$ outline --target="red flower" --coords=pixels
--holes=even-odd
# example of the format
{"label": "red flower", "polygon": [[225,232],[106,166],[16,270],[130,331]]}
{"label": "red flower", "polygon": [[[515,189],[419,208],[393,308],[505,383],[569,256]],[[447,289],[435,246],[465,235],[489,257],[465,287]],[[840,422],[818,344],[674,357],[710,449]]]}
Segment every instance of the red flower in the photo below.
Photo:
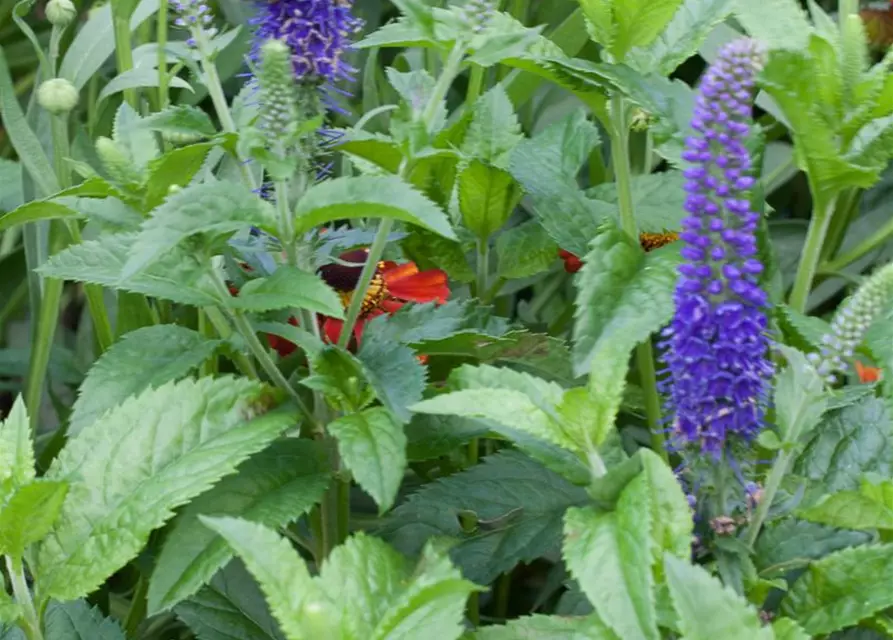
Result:
{"label": "red flower", "polygon": [[559,256],[564,262],[564,268],[569,273],[577,273],[582,267],[582,261],[575,254],[563,249],[559,249]]}
{"label": "red flower", "polygon": [[878,381],[881,376],[881,369],[876,367],[868,366],[857,360],[855,362],[855,367],[857,375],[861,383],[873,383]]}

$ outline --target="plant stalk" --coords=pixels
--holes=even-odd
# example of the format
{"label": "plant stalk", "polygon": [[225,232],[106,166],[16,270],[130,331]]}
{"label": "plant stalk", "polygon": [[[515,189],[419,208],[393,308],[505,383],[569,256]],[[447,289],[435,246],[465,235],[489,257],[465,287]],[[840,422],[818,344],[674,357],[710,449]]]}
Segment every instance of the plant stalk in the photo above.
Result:
{"label": "plant stalk", "polygon": [[28,640],[43,640],[40,621],[28,588],[24,572],[24,566],[21,558],[14,558],[6,556],[6,566],[12,583],[13,593],[17,603],[22,609],[23,613],[25,634]]}
{"label": "plant stalk", "polygon": [[163,110],[169,105],[169,78],[167,66],[167,54],[166,49],[168,36],[169,4],[169,0],[160,0],[157,16],[156,38],[158,49],[157,67],[159,83],[158,90],[158,104],[159,110]]}
{"label": "plant stalk", "polygon": [[489,260],[489,242],[487,238],[478,238],[477,242],[476,283],[476,294],[479,299],[483,298],[488,290]]}
{"label": "plant stalk", "polygon": [[[117,69],[119,74],[123,73],[133,68],[133,64],[130,19],[134,4],[130,2],[110,2],[114,30],[115,48]],[[131,88],[123,90],[123,98],[134,110],[138,110],[138,96],[135,89]]]}
{"label": "plant stalk", "polygon": [[360,314],[365,294],[377,269],[393,225],[393,219],[385,218],[380,222],[378,230],[369,251],[367,258],[350,302],[337,346],[347,348],[355,326]]}
{"label": "plant stalk", "polygon": [[753,519],[748,530],[746,542],[748,548],[753,549],[761,528],[765,521],[769,510],[794,454],[794,450],[788,451],[781,450],[772,466],[761,500],[758,505]]}
{"label": "plant stalk", "polygon": [[792,290],[789,299],[789,306],[796,311],[805,312],[808,298],[818,266],[821,253],[837,198],[836,195],[828,198],[827,202],[816,202],[810,222]]}

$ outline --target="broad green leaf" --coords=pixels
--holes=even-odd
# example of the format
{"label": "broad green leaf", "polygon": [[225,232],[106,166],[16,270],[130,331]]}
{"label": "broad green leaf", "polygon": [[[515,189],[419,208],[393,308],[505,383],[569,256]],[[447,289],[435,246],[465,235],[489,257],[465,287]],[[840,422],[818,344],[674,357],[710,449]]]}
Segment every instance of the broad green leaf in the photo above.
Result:
{"label": "broad green leaf", "polygon": [[461,389],[504,389],[517,391],[528,396],[535,405],[547,412],[553,413],[553,409],[563,401],[565,390],[559,385],[528,374],[507,368],[484,365],[477,366],[463,365],[452,372],[450,378],[450,387]]}
{"label": "broad green leaf", "polygon": [[216,130],[210,118],[206,112],[196,107],[187,105],[174,105],[143,118],[139,124],[140,127],[160,132],[164,135],[210,137],[216,135]]}
{"label": "broad green leaf", "polygon": [[239,230],[249,225],[271,230],[276,229],[276,217],[272,207],[242,185],[234,182],[210,182],[184,188],[170,197],[143,223],[141,231],[131,249],[121,275],[123,281],[158,261],[165,254],[190,238],[200,235],[207,242]]}
{"label": "broad green leaf", "polygon": [[206,268],[198,262],[191,252],[175,250],[148,268],[125,280],[121,278],[128,253],[138,236],[132,233],[103,235],[98,239],[75,245],[53,255],[37,270],[42,276],[96,284],[195,306],[209,306],[219,302]]}
{"label": "broad green leaf", "polygon": [[74,404],[69,422],[68,435],[73,437],[97,420],[106,412],[130,397],[148,388],[156,388],[167,382],[181,378],[188,374],[214,353],[222,343],[218,340],[209,340],[193,330],[176,325],[157,325],[141,328],[126,334],[99,358],[90,369],[80,387],[78,397]]}
{"label": "broad green leaf", "polygon": [[523,138],[520,125],[513,106],[501,84],[497,84],[474,103],[471,121],[462,143],[461,150],[464,156],[481,161],[485,164],[502,169],[506,169],[510,152]]}
{"label": "broad green leaf", "polygon": [[682,3],[682,0],[613,0],[613,5],[615,28],[609,49],[617,59],[622,60],[631,48],[649,45],[662,32]]}
{"label": "broad green leaf", "polygon": [[228,300],[227,304],[232,308],[255,312],[267,311],[276,309],[297,308],[305,309],[335,318],[344,318],[344,309],[338,294],[317,275],[294,267],[284,265],[278,267],[271,276],[251,280],[240,289],[239,295]]}
{"label": "broad green leaf", "polygon": [[696,53],[715,26],[723,21],[732,9],[736,0],[683,0],[670,21],[653,42],[646,47],[635,47],[629,52],[628,60],[642,71],[653,71],[662,75],[669,75],[681,64]]}
{"label": "broad green leaf", "polygon": [[3,633],[5,624],[14,625],[21,616],[22,612],[21,608],[4,589],[0,589],[0,639],[7,638]]}
{"label": "broad green leaf", "polygon": [[[100,92],[96,102],[100,102],[113,95],[129,89],[145,87],[158,87],[160,82],[158,70],[147,66],[131,68],[117,75],[106,84]],[[178,76],[169,77],[169,87],[193,91],[190,84]]]}
{"label": "broad green leaf", "polygon": [[161,205],[171,194],[171,187],[184,187],[190,182],[202,167],[206,157],[214,145],[209,143],[199,143],[172,150],[157,158],[150,161],[148,165],[148,175],[143,203],[143,209],[149,211]]}
{"label": "broad green leaf", "polygon": [[98,608],[92,608],[84,599],[61,603],[54,601],[49,602],[45,616],[45,628],[44,637],[48,640],[125,640],[125,636],[117,622],[113,619],[104,617]]}
{"label": "broad green leaf", "polygon": [[861,620],[893,605],[893,591],[888,587],[893,581],[893,544],[858,547],[837,552],[811,564],[804,575],[796,581],[781,603],[781,612],[799,623],[811,636],[822,635],[857,624]]}
{"label": "broad green leaf", "polygon": [[449,454],[455,449],[473,439],[487,434],[490,430],[486,421],[454,416],[440,415],[415,414],[410,421],[404,428],[407,439],[406,456],[411,461],[419,461],[428,460]]}
{"label": "broad green leaf", "polygon": [[[775,308],[780,317],[780,321],[785,329],[790,329],[800,341],[801,346],[796,347],[806,351],[819,350],[823,337],[831,332],[830,323],[815,316],[807,316],[784,304],[779,304]],[[797,346],[795,342],[792,346]]]}
{"label": "broad green leaf", "polygon": [[284,409],[268,413],[275,398],[259,382],[223,377],[173,382],[132,397],[105,414],[67,443],[46,474],[47,479],[69,481],[69,494],[52,532],[40,544],[36,572],[44,594],[62,599],[72,599],[90,592],[142,550],[150,532],[168,520],[174,509],[210,488],[218,479],[233,472],[241,460],[262,449],[286,428],[296,423],[296,412]]}
{"label": "broad green leaf", "polygon": [[403,477],[406,466],[406,440],[402,425],[384,408],[376,407],[329,422],[328,430],[337,440],[339,452],[361,487],[375,499],[382,514],[392,506]]}
{"label": "broad green leaf", "polygon": [[521,196],[520,190],[510,174],[502,170],[473,159],[459,174],[457,182],[459,207],[464,224],[483,241],[502,227],[511,215]]}
{"label": "broad green leaf", "polygon": [[796,519],[785,519],[766,527],[761,533],[756,545],[754,561],[762,576],[771,577],[782,575],[790,570],[807,566],[811,562],[837,550],[866,543],[870,540],[870,535],[861,532],[840,530]]}
{"label": "broad green leaf", "polygon": [[545,271],[555,262],[558,250],[557,245],[538,222],[532,220],[507,230],[499,235],[496,244],[496,250],[498,258],[497,275],[502,278],[510,279],[525,278]]}
{"label": "broad green leaf", "polygon": [[319,448],[307,440],[290,438],[275,442],[272,446],[242,463],[236,474],[223,479],[212,489],[191,502],[176,518],[153,570],[148,591],[148,609],[150,616],[169,608],[195,593],[231,558],[231,550],[224,541],[201,523],[199,515],[207,515],[240,517],[270,527],[283,526],[306,512],[320,500],[330,480]]}
{"label": "broad green leaf", "polygon": [[370,335],[364,338],[357,356],[366,379],[383,405],[403,424],[411,419],[411,406],[420,400],[424,391],[427,377],[427,371],[410,348],[395,342]]}
{"label": "broad green leaf", "polygon": [[818,426],[813,431],[810,439],[794,465],[794,473],[808,480],[811,484],[821,488],[823,493],[857,489],[864,473],[876,473],[884,477],[890,477],[893,472],[893,431],[889,411],[882,400],[872,397],[826,414]]}
{"label": "broad green leaf", "polygon": [[827,396],[824,382],[814,367],[801,352],[789,347],[781,346],[781,350],[789,364],[778,376],[774,393],[774,404],[776,408],[776,421],[782,440],[788,443],[795,444],[812,431],[819,422],[827,407]]}
{"label": "broad green leaf", "polygon": [[788,618],[778,618],[772,622],[772,629],[774,633],[775,640],[810,640],[810,636],[795,622]]}
{"label": "broad green leaf", "polygon": [[409,258],[413,259],[421,268],[439,268],[446,272],[452,280],[466,283],[475,280],[475,273],[468,261],[466,247],[461,243],[450,240],[427,230],[419,229],[414,229],[407,238],[403,240],[402,247]]}
{"label": "broad green leaf", "polygon": [[20,557],[28,546],[40,540],[48,534],[60,512],[68,490],[68,485],[64,482],[36,480],[18,488],[0,510],[0,552],[15,557]]}
{"label": "broad green leaf", "polygon": [[715,640],[719,638],[731,640],[774,640],[772,629],[763,627],[756,610],[744,599],[707,572],[704,568],[692,565],[689,560],[665,554],[664,567],[674,608],[679,616],[679,625],[684,638],[694,640]]}
{"label": "broad green leaf", "polygon": [[116,197],[82,197],[66,196],[54,199],[56,202],[71,208],[90,222],[97,224],[103,230],[107,230],[114,233],[137,231],[144,220],[143,216],[139,214],[136,210]]}
{"label": "broad green leaf", "polygon": [[[640,232],[660,233],[666,231],[679,231],[682,227],[682,220],[686,215],[684,208],[685,193],[684,188],[684,178],[681,171],[666,171],[653,174],[634,176],[632,180],[633,200],[637,224]],[[619,223],[620,219],[617,187],[615,182],[608,182],[587,190],[585,195],[601,203],[609,203],[612,218]]]}
{"label": "broad green leaf", "polygon": [[[645,254],[634,240],[612,223],[606,223],[602,230],[592,241],[580,275],[574,327],[574,370],[579,376],[590,370],[592,363],[601,360],[603,352],[630,352],[639,343],[645,341],[669,321],[673,313],[673,293],[675,289],[678,247],[673,245]],[[647,314],[642,314],[642,309],[649,309]]]}
{"label": "broad green leaf", "polygon": [[0,213],[9,212],[22,205],[24,201],[24,197],[22,191],[22,165],[18,162],[3,158],[0,162],[0,192]]}
{"label": "broad green leaf", "polygon": [[308,189],[301,199],[295,211],[297,231],[301,232],[336,220],[360,218],[390,218],[420,226],[449,239],[457,239],[444,212],[425,196],[396,176],[381,177],[377,176],[343,177],[318,183]]}
{"label": "broad green leaf", "polygon": [[561,403],[557,408],[563,433],[574,442],[574,449],[587,453],[595,453],[606,439],[613,424],[602,415],[599,399],[587,387],[577,387],[565,392]]}
{"label": "broad green leaf", "polygon": [[128,169],[128,173],[132,172],[134,178],[141,180],[146,174],[149,164],[160,156],[160,149],[155,135],[150,131],[139,127],[143,117],[125,101],[119,105],[115,115],[112,133],[114,141],[118,147],[128,159],[132,166]]}
{"label": "broad green leaf", "polygon": [[893,529],[893,504],[886,504],[862,493],[853,491],[844,491],[828,495],[817,503],[805,509],[801,509],[797,515],[806,520],[839,528],[854,529]]}
{"label": "broad green leaf", "polygon": [[613,5],[616,3],[612,0],[578,0],[587,21],[587,29],[593,39],[607,49],[612,46],[617,29],[614,19]]}
{"label": "broad green leaf", "polygon": [[[305,564],[287,540],[262,525],[237,518],[227,517],[215,518],[200,515],[201,521],[225,539],[258,582],[274,615],[288,640],[310,640],[315,637],[337,637],[337,627],[338,618],[335,603],[331,602],[311,577]],[[307,617],[318,621],[321,627],[336,635],[313,636],[305,632]]]}
{"label": "broad green leaf", "polygon": [[620,640],[595,614],[585,617],[567,617],[556,615],[531,615],[512,620],[505,624],[481,627],[472,637],[476,640],[563,640]]}
{"label": "broad green leaf", "polygon": [[[467,578],[479,584],[488,584],[520,562],[528,562],[560,548],[562,517],[568,507],[588,503],[585,490],[572,484],[525,455],[513,450],[504,450],[485,458],[483,464],[426,485],[395,509],[385,522],[381,534],[401,551],[410,555],[417,555],[432,536],[446,536],[460,540],[450,554]],[[473,530],[466,531],[459,520],[469,516],[474,522]]]}
{"label": "broad green leaf", "polygon": [[500,336],[506,333],[507,327],[502,319],[497,319],[484,309],[467,301],[451,300],[443,304],[430,303],[406,305],[393,314],[378,316],[367,323],[364,330],[364,341],[367,336],[414,346],[419,348],[423,345],[463,333],[473,333],[479,337]]}
{"label": "broad green leaf", "polygon": [[561,121],[553,124],[532,138],[521,141],[511,153],[509,171],[521,185],[531,201],[535,216],[560,247],[581,256],[586,253],[588,242],[596,233],[601,220],[611,215],[611,207],[588,199],[576,183],[576,176],[589,154],[599,141],[598,131],[586,118],[585,113],[580,109]]}
{"label": "broad green leaf", "polygon": [[16,399],[8,415],[0,424],[0,506],[16,487],[25,485],[35,478],[35,459],[27,410],[21,394]]}
{"label": "broad green leaf", "polygon": [[651,523],[651,535],[656,544],[656,553],[652,561],[659,565],[666,552],[680,558],[688,559],[691,554],[693,523],[690,507],[683,491],[672,469],[654,452],[643,448],[637,451],[642,460],[643,474],[650,497],[649,502],[652,514]]}
{"label": "broad green leaf", "polygon": [[599,512],[590,507],[569,509],[565,517],[563,556],[571,573],[580,584],[601,619],[621,638],[660,638],[657,628],[651,564],[650,542],[648,534],[651,524],[650,497],[643,478],[639,476],[624,489],[617,504],[616,511]]}
{"label": "broad green leaf", "polygon": [[52,201],[36,200],[23,205],[10,212],[0,216],[0,232],[4,231],[15,226],[45,220],[78,218],[79,212],[67,206]]}
{"label": "broad green leaf", "polygon": [[240,561],[234,560],[216,574],[213,579],[194,596],[178,604],[174,609],[177,616],[202,640],[285,640],[269,610],[259,587]]}
{"label": "broad green leaf", "polygon": [[792,49],[801,50],[806,48],[810,35],[813,30],[805,12],[796,0],[761,0],[758,4],[745,0],[735,0],[733,11],[738,21],[751,36],[767,45],[772,49]]}

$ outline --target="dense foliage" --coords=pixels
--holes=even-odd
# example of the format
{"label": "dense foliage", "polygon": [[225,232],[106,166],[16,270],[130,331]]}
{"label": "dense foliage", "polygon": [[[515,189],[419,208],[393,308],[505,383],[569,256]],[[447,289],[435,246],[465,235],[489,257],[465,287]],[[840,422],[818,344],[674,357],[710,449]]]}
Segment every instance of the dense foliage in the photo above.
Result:
{"label": "dense foliage", "polygon": [[0,640],[634,639],[893,638],[893,320],[893,225],[888,197],[893,183],[893,6],[810,0],[255,0],[0,1]]}

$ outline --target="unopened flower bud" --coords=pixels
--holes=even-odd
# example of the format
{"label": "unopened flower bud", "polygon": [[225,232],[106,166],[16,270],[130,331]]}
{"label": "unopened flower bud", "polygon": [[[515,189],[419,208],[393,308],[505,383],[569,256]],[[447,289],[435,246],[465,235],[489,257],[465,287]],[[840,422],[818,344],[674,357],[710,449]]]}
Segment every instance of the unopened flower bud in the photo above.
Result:
{"label": "unopened flower bud", "polygon": [[47,19],[53,26],[62,27],[66,27],[73,21],[77,14],[76,6],[69,0],[49,0],[45,11]]}
{"label": "unopened flower bud", "polygon": [[140,181],[140,177],[128,153],[113,140],[106,137],[100,137],[96,140],[95,147],[96,151],[105,168],[113,179],[122,183],[136,183]]}
{"label": "unopened flower bud", "polygon": [[291,50],[285,43],[279,40],[269,40],[261,46],[261,64],[257,79],[260,86],[259,109],[259,127],[270,143],[286,143],[293,130],[297,117],[295,106],[295,81],[292,73]]}
{"label": "unopened flower bud", "polygon": [[62,114],[70,112],[78,103],[79,97],[79,93],[72,83],[67,80],[60,78],[55,78],[44,82],[39,86],[37,96],[39,105],[54,114]]}

